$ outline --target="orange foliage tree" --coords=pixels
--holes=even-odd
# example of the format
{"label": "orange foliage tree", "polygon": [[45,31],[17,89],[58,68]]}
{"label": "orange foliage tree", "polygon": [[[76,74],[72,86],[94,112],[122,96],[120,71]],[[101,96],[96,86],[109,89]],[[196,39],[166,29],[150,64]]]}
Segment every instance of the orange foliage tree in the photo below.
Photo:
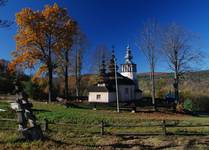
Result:
{"label": "orange foliage tree", "polygon": [[18,26],[18,31],[15,38],[16,40],[16,50],[12,53],[14,60],[10,63],[9,68],[15,70],[16,66],[21,66],[25,68],[34,68],[35,65],[39,66],[34,78],[43,74],[41,73],[47,72],[46,75],[48,75],[48,88],[49,93],[48,100],[50,103],[52,99],[53,83],[52,85],[53,75],[53,71],[56,65],[56,61],[58,57],[63,49],[68,49],[72,44],[71,37],[76,25],[75,21],[69,16],[66,9],[60,8],[56,3],[52,6],[46,5],[43,11],[34,11],[29,8],[22,9],[19,13],[16,14],[16,22]]}

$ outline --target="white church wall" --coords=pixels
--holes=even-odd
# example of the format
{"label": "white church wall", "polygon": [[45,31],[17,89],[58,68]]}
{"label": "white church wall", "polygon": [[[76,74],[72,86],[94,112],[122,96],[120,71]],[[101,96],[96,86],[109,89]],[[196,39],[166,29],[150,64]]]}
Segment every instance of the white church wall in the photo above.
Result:
{"label": "white church wall", "polygon": [[[118,88],[119,94],[118,92],[119,96],[119,101],[123,102],[132,101],[130,100],[140,99],[142,96],[143,95],[139,92],[136,93],[135,90],[135,86],[133,85],[119,85]],[[89,92],[88,101],[90,102],[107,103],[112,102],[116,102],[116,93],[114,92]]]}
{"label": "white church wall", "polygon": [[88,100],[89,102],[93,102],[108,103],[109,101],[108,102],[109,99],[109,93],[107,92],[89,92]]}

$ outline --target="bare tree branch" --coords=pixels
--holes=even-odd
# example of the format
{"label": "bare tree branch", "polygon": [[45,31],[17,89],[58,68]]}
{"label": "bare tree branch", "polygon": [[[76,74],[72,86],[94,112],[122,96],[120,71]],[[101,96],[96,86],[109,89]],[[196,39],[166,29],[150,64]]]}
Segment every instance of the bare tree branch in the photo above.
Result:
{"label": "bare tree branch", "polygon": [[187,31],[182,27],[174,23],[172,23],[166,27],[162,35],[162,51],[167,59],[170,68],[174,73],[174,87],[176,99],[177,102],[179,99],[179,82],[184,73],[187,72],[193,68],[194,63],[195,63],[201,60],[201,53],[199,52],[195,49],[194,40],[195,39],[192,33]]}
{"label": "bare tree branch", "polygon": [[155,20],[148,20],[144,25],[143,29],[140,36],[138,43],[137,41],[137,45],[139,49],[140,50],[141,50],[144,55],[145,56],[147,61],[149,65],[150,71],[150,76],[152,88],[152,102],[154,106],[155,104],[155,72],[156,64],[158,60],[159,48],[160,47],[159,44],[160,28],[158,24]]}

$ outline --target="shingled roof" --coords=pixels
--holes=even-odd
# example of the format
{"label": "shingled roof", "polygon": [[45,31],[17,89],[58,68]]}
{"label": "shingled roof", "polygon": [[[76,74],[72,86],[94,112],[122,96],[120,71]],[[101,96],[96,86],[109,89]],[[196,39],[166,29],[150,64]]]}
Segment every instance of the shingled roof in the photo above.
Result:
{"label": "shingled roof", "polygon": [[[119,73],[117,73],[117,81],[118,85],[135,85],[135,82],[132,80],[128,78],[123,76]],[[110,85],[115,85],[115,77],[111,78],[110,76],[113,76],[111,74],[107,74],[107,75],[109,78],[110,79],[106,82]]]}
{"label": "shingled roof", "polygon": [[[107,85],[103,86],[97,86],[97,85],[90,87],[88,91],[91,92],[115,92],[115,76],[114,78],[113,74],[109,73],[107,74],[106,75],[106,76],[108,79],[105,84]],[[117,81],[118,85],[135,85],[135,82],[132,80],[128,78],[123,76],[119,73],[117,73]]]}
{"label": "shingled roof", "polygon": [[87,90],[90,92],[115,92],[115,89],[111,86],[95,86],[97,85],[91,87]]}

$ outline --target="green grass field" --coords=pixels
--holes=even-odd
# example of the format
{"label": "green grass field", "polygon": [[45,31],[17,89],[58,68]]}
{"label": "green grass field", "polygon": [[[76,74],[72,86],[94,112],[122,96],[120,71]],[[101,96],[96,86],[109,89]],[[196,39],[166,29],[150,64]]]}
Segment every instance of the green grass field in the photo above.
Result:
{"label": "green grass field", "polygon": [[[156,112],[154,113],[147,113],[141,112],[137,113],[133,113],[125,111],[118,113],[111,109],[102,107],[95,111],[88,105],[82,105],[66,108],[62,105],[58,104],[48,104],[35,102],[34,105],[34,111],[38,121],[41,122],[45,119],[47,119],[51,122],[64,122],[69,124],[49,124],[49,131],[43,132],[47,139],[44,141],[39,141],[29,142],[20,140],[18,132],[15,130],[0,130],[0,149],[52,149],[116,149],[114,148],[123,149],[195,149],[209,149],[209,136],[199,136],[171,135],[165,136],[161,135],[155,136],[152,135],[148,136],[136,136],[132,135],[120,136],[113,134],[116,133],[130,132],[128,133],[160,132],[163,130],[159,127],[152,127],[150,126],[159,123],[163,120],[166,120],[167,124],[171,124],[178,120],[180,125],[201,124],[209,124],[209,117],[195,117],[186,115]],[[209,127],[196,127],[194,128],[169,128],[167,132],[178,133],[185,133],[189,132],[194,133],[209,133]],[[108,124],[121,125],[127,124],[132,125],[146,125],[151,127],[120,128],[110,127],[105,129],[106,134],[102,136],[100,133],[100,126],[101,120]],[[6,112],[0,112],[0,118],[16,118],[15,112],[9,108],[9,103],[5,102],[0,102],[0,109],[6,109]],[[13,122],[0,122],[1,127],[6,127],[17,128],[17,125]]]}

